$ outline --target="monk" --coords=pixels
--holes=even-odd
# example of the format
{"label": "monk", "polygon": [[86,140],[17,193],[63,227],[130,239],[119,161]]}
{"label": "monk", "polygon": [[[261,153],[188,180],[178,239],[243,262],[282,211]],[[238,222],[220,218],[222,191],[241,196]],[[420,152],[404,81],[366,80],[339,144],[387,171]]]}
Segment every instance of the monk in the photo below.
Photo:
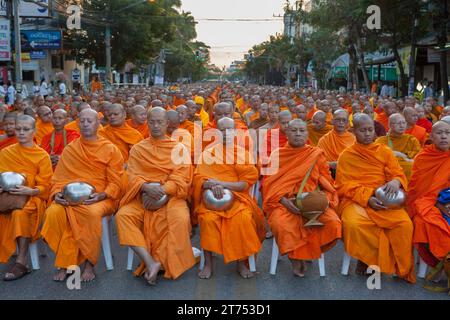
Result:
{"label": "monk", "polygon": [[[14,252],[18,249],[18,254],[16,259],[5,274],[4,280],[10,281],[18,279],[31,272],[27,266],[27,261],[29,244],[39,239],[39,228],[44,216],[46,201],[48,196],[52,171],[50,157],[45,151],[34,143],[34,135],[36,131],[35,121],[32,117],[25,115],[21,115],[16,118],[15,126],[15,130],[18,143],[7,147],[0,151],[0,172],[11,171],[24,174],[26,178],[26,186],[18,186],[8,192],[13,195],[24,195],[29,196],[28,200],[23,208],[15,210],[10,213],[4,213],[0,214],[0,263],[7,263]],[[0,186],[0,193],[4,192]]]}
{"label": "monk", "polygon": [[262,103],[259,108],[259,117],[251,122],[249,126],[250,129],[258,129],[268,123],[268,117],[269,105],[266,103]]}
{"label": "monk", "polygon": [[[65,129],[68,130],[72,130],[76,131],[80,134],[80,130],[78,116],[81,112],[83,110],[87,109],[91,109],[90,105],[87,103],[81,102],[83,103],[77,103],[73,105],[72,106],[70,111],[73,121],[70,122],[65,125]],[[106,116],[106,111],[105,114]],[[101,125],[100,128],[102,127]]]}
{"label": "monk", "polygon": [[354,135],[348,131],[349,122],[348,121],[348,113],[345,109],[341,109],[333,112],[333,118],[332,122],[333,126],[333,130],[324,135],[318,142],[317,146],[323,150],[332,172],[336,170],[336,165],[340,154],[348,147],[354,144],[356,140]]}
{"label": "monk", "polygon": [[[422,259],[430,266],[437,269],[435,273],[438,280],[443,267],[441,262],[445,263],[444,259],[450,259],[450,226],[449,222],[450,213],[447,206],[438,203],[438,195],[440,191],[450,187],[450,124],[443,121],[438,121],[433,126],[431,134],[432,145],[428,145],[416,156],[413,167],[411,180],[409,186],[407,201],[408,207],[408,212],[412,218],[414,223],[414,232],[413,243]],[[447,272],[447,277],[450,276]]]}
{"label": "monk", "polygon": [[429,121],[426,117],[425,108],[422,106],[419,105],[415,107],[418,117],[417,125],[424,128],[428,134],[429,132],[430,134],[432,127],[432,122]]}
{"label": "monk", "polygon": [[53,132],[46,135],[42,140],[41,146],[50,156],[52,163],[52,167],[55,168],[59,160],[64,148],[71,142],[76,139],[80,137],[80,135],[77,131],[63,128],[66,124],[68,119],[66,111],[62,109],[58,109],[53,112],[52,123],[54,128]]}
{"label": "monk", "polygon": [[312,117],[311,121],[312,122],[307,125],[308,131],[308,136],[312,146],[317,146],[318,142],[320,139],[322,137],[333,129],[332,125],[327,124],[326,119],[326,114],[324,111],[320,110],[316,111]]}
{"label": "monk", "polygon": [[10,112],[5,115],[3,119],[3,129],[5,133],[4,135],[0,136],[0,151],[5,148],[9,146],[18,142],[17,137],[16,139],[15,131],[16,117],[17,117],[16,113],[12,112]]}
{"label": "monk", "polygon": [[406,127],[406,122],[404,116],[398,113],[395,113],[389,117],[389,125],[390,129],[388,134],[385,136],[377,138],[376,143],[384,144],[392,150],[404,172],[407,179],[409,181],[413,164],[414,158],[419,152],[421,148],[420,142],[413,136],[405,133]]}
{"label": "monk", "polygon": [[251,99],[251,103],[250,106],[252,107],[245,112],[244,113],[244,118],[246,123],[249,124],[254,120],[256,120],[259,116],[259,109],[262,102],[261,97],[258,95],[253,95]]}
{"label": "monk", "polygon": [[375,137],[385,136],[386,134],[386,130],[382,124],[374,119],[374,118],[375,113],[373,107],[370,105],[366,105],[363,110],[363,114],[364,113],[370,116],[374,121],[375,133]]}
{"label": "monk", "polygon": [[403,113],[407,126],[405,133],[408,134],[413,135],[418,140],[422,147],[424,146],[428,139],[428,135],[426,129],[422,127],[417,125],[418,119],[418,114],[416,109],[411,107],[405,107]]}
{"label": "monk", "polygon": [[[86,282],[92,281],[96,277],[94,267],[98,261],[101,242],[102,226],[102,218],[111,215],[116,211],[118,202],[124,191],[124,161],[118,148],[108,140],[97,134],[99,125],[98,113],[91,109],[85,109],[79,115],[79,121],[81,137],[70,144],[63,151],[53,176],[50,197],[52,203],[45,212],[46,217],[41,234],[44,239],[56,256],[54,265],[60,270],[54,275],[53,281],[64,281],[68,275],[68,268],[74,265],[82,266],[81,281]],[[89,184],[95,188],[95,192],[86,200],[81,205],[71,206],[63,196],[62,191],[65,185],[77,181],[81,181]]]}
{"label": "monk", "polygon": [[122,154],[125,163],[127,163],[130,149],[132,148],[132,146],[143,140],[143,136],[140,132],[126,124],[125,120],[126,114],[124,109],[121,104],[113,104],[110,108],[108,116],[109,121],[109,125],[107,125],[103,128],[98,131],[99,135],[109,140],[118,147]]}
{"label": "monk", "polygon": [[357,142],[342,152],[338,161],[336,179],[336,186],[341,201],[338,212],[342,220],[344,233],[343,237],[345,249],[348,254],[358,260],[357,274],[366,274],[367,266],[378,266],[381,272],[389,274],[395,274],[411,283],[416,281],[414,270],[414,258],[411,245],[413,233],[412,221],[404,209],[387,209],[374,195],[377,188],[382,187],[388,196],[394,196],[401,188],[406,189],[407,181],[402,169],[398,163],[393,152],[385,145],[374,143],[374,129],[373,120],[367,114],[358,114],[354,119],[354,131]]}
{"label": "monk", "polygon": [[40,106],[37,110],[38,117],[39,117],[36,122],[36,131],[35,138],[38,145],[41,145],[42,140],[44,136],[52,132],[53,131],[52,116],[52,112],[50,108],[46,106]]}
{"label": "monk", "polygon": [[178,128],[187,130],[191,135],[192,136],[194,136],[194,123],[188,119],[188,108],[184,105],[181,105],[177,106],[176,111],[178,114],[180,120],[180,124]]}
{"label": "monk", "polygon": [[[158,272],[162,266],[165,271],[164,277],[175,279],[196,264],[189,237],[190,228],[189,211],[186,201],[192,178],[192,166],[183,161],[174,161],[172,154],[176,148],[183,154],[181,160],[189,160],[189,151],[182,145],[169,138],[166,134],[167,126],[167,115],[164,109],[157,107],[148,111],[148,120],[151,136],[134,146],[130,154],[127,173],[129,178],[129,184],[127,192],[120,202],[120,207],[116,218],[120,244],[124,246],[130,246],[142,261],[135,273],[136,277],[143,275],[146,281],[153,286],[156,282]],[[168,202],[160,208],[153,207],[153,202],[164,196],[169,196]],[[161,186],[150,186],[148,182],[158,182]],[[144,193],[146,198],[142,199]]]}
{"label": "monk", "polygon": [[[285,133],[286,130],[290,121],[293,119],[291,114],[288,110],[284,110],[279,113],[278,118],[279,120],[278,125],[268,131],[266,138],[267,150],[267,156],[270,156],[272,152],[278,148],[283,147],[287,142],[287,137]],[[276,145],[272,145],[272,136],[275,132],[278,136],[278,140]]]}
{"label": "monk", "polygon": [[187,107],[187,111],[188,115],[187,119],[193,123],[199,123],[203,126],[202,127],[204,126],[202,121],[200,117],[196,115],[197,110],[197,106],[193,100],[188,100],[187,102],[186,100],[185,106]]}
{"label": "monk", "polygon": [[447,106],[442,109],[442,113],[440,115],[440,119],[444,118],[442,117],[450,116],[450,106]]}
{"label": "monk", "polygon": [[305,106],[301,104],[295,106],[294,111],[295,118],[299,119],[305,122],[306,122],[307,118],[307,110]]}
{"label": "monk", "polygon": [[386,131],[388,131],[389,127],[388,120],[391,114],[398,113],[398,110],[399,112],[397,105],[393,102],[389,101],[381,105],[383,112],[377,114],[375,119],[383,125]]}
{"label": "monk", "polygon": [[144,138],[150,137],[149,136],[149,131],[146,116],[147,118],[147,112],[144,106],[140,105],[136,105],[131,108],[131,119],[126,120],[126,123],[131,127],[135,129],[141,133]]}
{"label": "monk", "polygon": [[260,128],[267,129],[271,129],[278,125],[278,115],[280,111],[280,108],[278,104],[271,104],[270,106],[269,104],[268,115],[268,122],[263,126]]}
{"label": "monk", "polygon": [[[259,252],[266,234],[262,212],[249,194],[249,190],[256,182],[259,176],[257,168],[252,162],[248,152],[235,143],[235,121],[227,116],[218,120],[217,127],[222,133],[222,139],[213,146],[206,148],[202,155],[202,161],[196,167],[193,183],[194,189],[193,193],[195,213],[198,217],[200,229],[200,243],[204,251],[205,261],[204,269],[199,271],[198,276],[202,279],[209,279],[213,273],[212,258],[212,252],[223,255],[225,264],[236,260],[238,273],[244,278],[250,278],[255,275],[248,269],[246,264],[248,257]],[[215,211],[207,209],[202,199],[203,192],[207,189],[211,190],[217,199],[222,199],[225,188],[233,192],[234,200],[231,209],[224,211]]]}
{"label": "monk", "polygon": [[197,111],[196,114],[201,120],[203,124],[203,126],[206,126],[209,122],[210,121],[208,113],[204,110],[204,106],[205,102],[204,98],[200,96],[196,96],[194,100],[195,103],[197,107]]}
{"label": "monk", "polygon": [[[289,143],[272,153],[271,159],[279,158],[279,169],[277,173],[265,178],[263,184],[263,193],[264,197],[263,208],[268,218],[268,222],[277,242],[281,255],[287,254],[291,262],[294,275],[304,277],[306,270],[305,260],[319,259],[322,253],[327,251],[333,247],[341,236],[341,223],[335,211],[338,205],[338,198],[337,193],[333,186],[334,182],[330,174],[329,166],[322,150],[305,144],[308,139],[308,132],[306,123],[299,119],[290,120],[286,133]],[[318,219],[324,226],[316,228],[310,228],[304,227],[305,220],[302,216],[294,201],[303,180],[312,167],[311,174],[304,188],[304,192],[312,191],[319,187],[326,193],[330,206]]]}

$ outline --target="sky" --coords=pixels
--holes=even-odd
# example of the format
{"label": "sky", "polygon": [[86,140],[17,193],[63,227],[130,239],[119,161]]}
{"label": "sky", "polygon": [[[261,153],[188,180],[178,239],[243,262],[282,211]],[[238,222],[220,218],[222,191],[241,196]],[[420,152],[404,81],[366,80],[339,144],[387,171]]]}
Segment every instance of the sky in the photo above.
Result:
{"label": "sky", "polygon": [[[270,35],[283,32],[283,22],[281,18],[276,19],[272,15],[282,15],[285,0],[182,0],[182,10],[191,12],[198,24],[196,26],[197,36],[197,40],[205,43],[210,46],[211,62],[219,67],[228,66],[235,60],[243,60],[243,56],[252,46],[269,39]],[[205,21],[201,19],[271,19],[271,21]]]}

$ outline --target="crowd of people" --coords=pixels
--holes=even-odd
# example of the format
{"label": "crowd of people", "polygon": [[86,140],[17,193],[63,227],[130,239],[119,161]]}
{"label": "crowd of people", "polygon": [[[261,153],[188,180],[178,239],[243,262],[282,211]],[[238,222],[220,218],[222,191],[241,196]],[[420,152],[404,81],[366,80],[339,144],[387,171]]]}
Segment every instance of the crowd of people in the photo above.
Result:
{"label": "crowd of people", "polygon": [[[295,276],[304,277],[307,270],[307,261],[317,259],[341,240],[348,255],[358,260],[356,274],[368,275],[368,266],[378,265],[382,273],[393,274],[410,283],[416,283],[414,248],[430,268],[426,279],[437,286],[443,280],[450,286],[450,106],[440,106],[432,96],[421,102],[412,96],[399,99],[357,92],[345,93],[333,91],[222,83],[214,84],[201,83],[180,86],[127,88],[105,91],[100,87],[83,95],[37,96],[32,99],[17,98],[12,105],[0,104],[0,172],[12,171],[25,175],[27,183],[7,191],[0,189],[0,197],[28,196],[23,208],[0,213],[0,263],[11,263],[3,279],[16,280],[30,273],[27,262],[29,244],[42,239],[55,254],[55,281],[65,281],[73,265],[82,266],[82,281],[93,281],[101,245],[102,217],[114,217],[120,245],[131,247],[142,262],[134,273],[154,285],[161,270],[166,278],[175,279],[196,264],[190,237],[198,230],[206,264],[197,274],[205,280],[213,276],[212,254],[223,255],[225,263],[236,262],[238,272],[244,278],[254,277],[247,260],[259,252],[265,239],[274,237],[282,255],[288,255]],[[81,205],[71,205],[62,192],[64,186],[75,181],[82,181],[93,186],[96,191]],[[317,192],[326,196],[327,206],[313,219],[305,216],[297,195]],[[229,209],[218,211],[208,206],[203,193],[210,189],[216,199],[221,199],[230,190],[234,199]],[[402,191],[407,195],[405,204],[399,208],[386,207],[374,193],[380,186],[390,198]],[[158,204],[163,197],[167,197],[166,203]]]}

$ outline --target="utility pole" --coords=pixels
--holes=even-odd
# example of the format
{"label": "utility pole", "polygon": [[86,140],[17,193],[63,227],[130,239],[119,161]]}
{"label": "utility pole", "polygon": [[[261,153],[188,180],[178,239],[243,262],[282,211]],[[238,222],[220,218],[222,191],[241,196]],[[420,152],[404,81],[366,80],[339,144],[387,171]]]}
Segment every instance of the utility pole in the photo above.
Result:
{"label": "utility pole", "polygon": [[110,83],[112,83],[111,78],[111,34],[110,13],[110,6],[109,1],[107,1],[106,8],[107,21],[105,22],[107,23],[105,33],[105,40],[106,58],[105,65],[106,63],[105,73],[106,81]]}
{"label": "utility pole", "polygon": [[408,92],[408,96],[412,96],[414,95],[415,83],[415,67],[416,45],[416,37],[417,29],[419,22],[418,16],[419,12],[418,8],[414,9],[413,19],[413,23],[411,35],[411,50],[409,62],[409,75]]}
{"label": "utility pole", "polygon": [[15,75],[16,89],[21,89],[22,79],[22,75],[21,52],[21,41],[19,17],[19,4],[20,0],[12,0],[13,13],[14,17],[14,25],[15,47]]}

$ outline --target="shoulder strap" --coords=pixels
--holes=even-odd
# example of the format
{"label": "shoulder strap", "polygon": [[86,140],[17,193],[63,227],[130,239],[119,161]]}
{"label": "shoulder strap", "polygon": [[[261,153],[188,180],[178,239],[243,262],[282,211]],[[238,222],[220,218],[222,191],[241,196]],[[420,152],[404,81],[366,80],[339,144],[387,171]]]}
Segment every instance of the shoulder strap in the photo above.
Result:
{"label": "shoulder strap", "polygon": [[[55,131],[53,131],[52,134],[50,144],[51,153],[52,155],[54,151],[55,141]],[[65,129],[63,129],[63,138],[64,148],[67,144],[67,133]]]}
{"label": "shoulder strap", "polygon": [[316,158],[303,179],[301,185],[297,194],[296,199],[297,204],[301,209],[301,197],[304,188],[317,161],[317,159]]}
{"label": "shoulder strap", "polygon": [[388,147],[393,150],[394,150],[393,142],[392,141],[389,134],[385,135],[387,136]]}

